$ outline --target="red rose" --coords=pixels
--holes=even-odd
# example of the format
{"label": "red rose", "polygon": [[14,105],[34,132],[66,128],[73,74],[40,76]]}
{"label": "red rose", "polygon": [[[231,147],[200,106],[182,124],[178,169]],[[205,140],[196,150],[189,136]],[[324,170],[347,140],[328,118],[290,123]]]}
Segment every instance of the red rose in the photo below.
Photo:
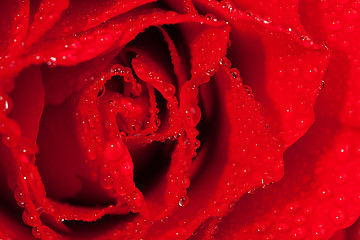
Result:
{"label": "red rose", "polygon": [[[30,1],[1,2],[1,22],[0,89],[3,112],[0,117],[1,149],[1,180],[0,239],[204,239],[328,239],[337,231],[353,225],[360,213],[360,167],[357,160],[360,154],[359,125],[360,116],[359,71],[359,4],[356,0],[300,1],[224,1],[207,0],[159,1],[151,0],[91,2],[58,0]],[[359,239],[359,222],[346,230],[337,232],[333,239]]]}

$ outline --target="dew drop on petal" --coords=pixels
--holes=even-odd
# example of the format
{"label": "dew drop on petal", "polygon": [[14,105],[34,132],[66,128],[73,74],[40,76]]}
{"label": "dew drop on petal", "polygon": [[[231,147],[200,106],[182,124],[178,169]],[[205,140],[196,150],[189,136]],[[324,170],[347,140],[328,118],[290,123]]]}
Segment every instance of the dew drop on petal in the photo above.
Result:
{"label": "dew drop on petal", "polygon": [[189,178],[185,177],[182,181],[183,186],[186,190],[190,185],[190,181]]}
{"label": "dew drop on petal", "polygon": [[185,117],[187,121],[188,124],[193,127],[197,125],[200,120],[201,116],[201,112],[200,108],[196,105],[192,105],[191,107],[186,110],[185,111]]}
{"label": "dew drop on petal", "polygon": [[328,30],[335,31],[340,30],[342,27],[342,23],[338,20],[334,20],[330,22],[328,28],[330,29]]}
{"label": "dew drop on petal", "polygon": [[314,239],[319,239],[323,238],[326,234],[326,229],[325,225],[320,223],[321,224],[314,224],[312,227],[312,235],[316,238]]}
{"label": "dew drop on petal", "polygon": [[25,209],[23,212],[22,217],[23,220],[26,225],[32,226],[36,226],[37,222],[37,217],[30,213]]}
{"label": "dew drop on petal", "polygon": [[324,199],[328,198],[331,194],[331,189],[327,186],[321,186],[317,191],[318,196],[322,199]]}
{"label": "dew drop on petal", "polygon": [[306,217],[302,215],[295,217],[295,223],[299,224],[303,224],[306,220]]}
{"label": "dew drop on petal", "polygon": [[341,184],[343,184],[347,181],[348,177],[347,173],[345,172],[343,172],[339,174],[336,176],[336,183]]}
{"label": "dew drop on petal", "polygon": [[248,194],[254,194],[255,193],[255,189],[252,189],[248,191]]}
{"label": "dew drop on petal", "polygon": [[25,202],[25,194],[24,196],[23,192],[21,192],[19,188],[16,188],[14,192],[14,196],[17,202],[17,203],[20,207],[24,207],[26,203]]}
{"label": "dew drop on petal", "polygon": [[179,204],[180,207],[184,207],[189,201],[188,197],[186,196],[185,196],[181,198],[180,197]]}
{"label": "dew drop on petal", "polygon": [[336,224],[341,224],[345,221],[346,217],[346,216],[344,211],[339,209],[332,209],[330,213],[330,217],[332,221]]}
{"label": "dew drop on petal", "polygon": [[35,226],[32,230],[32,235],[36,238],[41,238],[41,234],[39,229],[36,227]]}
{"label": "dew drop on petal", "polygon": [[299,239],[304,239],[306,235],[306,228],[302,227],[297,227],[291,230],[291,235],[293,239],[296,239],[301,240]]}
{"label": "dew drop on petal", "polygon": [[6,114],[10,112],[12,107],[12,103],[9,97],[5,96],[6,95],[1,95],[0,98],[0,105],[2,109],[2,111]]}
{"label": "dew drop on petal", "polygon": [[113,187],[112,180],[110,176],[104,176],[100,181],[100,185],[105,189],[112,189]]}
{"label": "dew drop on petal", "polygon": [[275,229],[280,232],[285,232],[289,230],[290,229],[288,224],[284,223],[279,223],[275,225]]}
{"label": "dew drop on petal", "polygon": [[89,158],[91,160],[95,160],[97,157],[96,151],[94,149],[90,148],[87,150],[88,159]]}

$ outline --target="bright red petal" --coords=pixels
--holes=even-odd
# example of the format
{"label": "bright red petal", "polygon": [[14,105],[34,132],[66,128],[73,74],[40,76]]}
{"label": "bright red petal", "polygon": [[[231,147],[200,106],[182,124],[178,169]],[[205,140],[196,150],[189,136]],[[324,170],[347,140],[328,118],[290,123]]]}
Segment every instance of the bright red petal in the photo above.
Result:
{"label": "bright red petal", "polygon": [[199,0],[199,4],[204,10],[213,12],[218,16],[227,20],[233,24],[231,35],[232,44],[229,51],[229,57],[234,66],[239,69],[241,76],[246,84],[252,88],[255,99],[260,100],[270,131],[281,141],[283,151],[306,132],[313,122],[314,118],[313,109],[328,61],[328,54],[325,48],[321,48],[309,39],[300,36],[292,30],[286,29],[263,20],[249,16],[236,9],[228,10],[214,1],[203,2]]}
{"label": "bright red petal", "polygon": [[[78,0],[76,1],[70,1],[69,5],[56,23],[54,27],[46,34],[45,38],[51,39],[55,39],[85,31],[97,26],[107,21],[112,18],[120,15],[138,7],[155,1],[156,0],[135,0],[131,1],[121,0],[115,0],[101,1],[101,2],[94,0],[92,1]],[[47,15],[49,15],[49,9],[45,9]],[[67,1],[62,0],[63,3]]]}
{"label": "bright red petal", "polygon": [[262,19],[267,19],[277,25],[287,28],[291,28],[295,31],[303,34],[305,32],[300,20],[298,13],[299,9],[299,1],[295,0],[288,0],[284,1],[274,0],[261,0],[257,1],[247,0],[233,0],[235,6],[241,10],[250,14],[259,15]]}
{"label": "bright red petal", "polygon": [[324,123],[314,125],[304,137],[291,147],[285,154],[285,175],[283,179],[266,190],[259,190],[253,195],[246,196],[239,201],[233,213],[228,216],[220,226],[219,238],[233,236],[248,239],[266,238],[275,239],[327,239],[338,229],[344,228],[352,224],[357,218],[360,212],[359,203],[360,190],[358,161],[360,145],[359,134],[351,131],[340,131],[336,126]]}
{"label": "bright red petal", "polygon": [[333,53],[328,72],[325,77],[325,88],[323,102],[320,104],[323,111],[319,111],[319,115],[322,119],[329,118],[336,119],[347,126],[359,128],[360,118],[360,87],[359,83],[360,69],[360,43],[358,40],[360,36],[360,23],[359,19],[360,9],[360,3],[357,1],[337,1],[333,0],[319,1],[310,1],[304,0],[300,2],[300,16],[306,30],[319,42],[326,44]]}

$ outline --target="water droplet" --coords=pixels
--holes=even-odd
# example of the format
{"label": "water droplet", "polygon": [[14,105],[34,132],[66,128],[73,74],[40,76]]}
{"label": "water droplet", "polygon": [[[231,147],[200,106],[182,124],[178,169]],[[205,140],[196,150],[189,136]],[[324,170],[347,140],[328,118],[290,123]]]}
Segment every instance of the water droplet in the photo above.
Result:
{"label": "water droplet", "polygon": [[228,69],[232,68],[231,67],[231,61],[227,58],[223,58],[220,60],[220,64],[224,66]]}
{"label": "water droplet", "polygon": [[35,238],[41,238],[41,234],[39,229],[36,227],[35,226],[32,230],[32,233]]}
{"label": "water droplet", "polygon": [[122,167],[124,172],[126,173],[124,174],[128,174],[125,172],[132,172],[133,170],[133,166],[132,162],[128,161],[124,163]]}
{"label": "water droplet", "polygon": [[88,117],[87,120],[88,123],[91,128],[95,128],[96,124],[95,126],[95,121],[94,117]]}
{"label": "water droplet", "polygon": [[176,90],[173,85],[169,84],[165,87],[164,88],[164,92],[166,93],[166,97],[168,98],[174,96],[176,92]]}
{"label": "water droplet", "polygon": [[282,69],[281,68],[278,72],[278,76],[281,78],[285,77],[285,71]]}
{"label": "water droplet", "polygon": [[339,174],[336,176],[336,182],[339,184],[343,184],[347,181],[348,177],[347,173],[343,172]]}
{"label": "water droplet", "polygon": [[337,224],[340,224],[344,222],[346,218],[346,215],[344,211],[339,209],[332,209],[330,213],[330,217],[333,222]]}
{"label": "water droplet", "polygon": [[197,139],[196,138],[195,144],[195,148],[198,149],[201,145],[200,141]]}
{"label": "water droplet", "polygon": [[105,93],[105,87],[103,86],[102,85],[98,92],[97,96],[98,98],[102,97]]}
{"label": "water droplet", "polygon": [[14,192],[14,196],[17,202],[20,207],[25,207],[26,204],[25,199],[25,195],[21,192],[19,188],[16,188]]}
{"label": "water droplet", "polygon": [[248,194],[254,194],[255,193],[255,189],[252,189],[248,191]]}
{"label": "water droplet", "polygon": [[299,209],[300,205],[298,203],[294,202],[290,203],[286,206],[286,208],[287,212],[289,213],[293,213],[297,211]]}
{"label": "water droplet", "polygon": [[189,178],[185,177],[182,181],[183,186],[186,190],[190,185],[190,181]]}
{"label": "water droplet", "polygon": [[88,158],[91,160],[95,160],[97,157],[96,151],[93,149],[89,148],[87,151]]}
{"label": "water droplet", "polygon": [[291,230],[291,235],[293,238],[294,239],[301,239],[305,238],[306,234],[306,228],[302,227],[298,227]]}
{"label": "water droplet", "polygon": [[181,198],[180,197],[179,204],[180,207],[184,207],[189,201],[188,197],[186,196],[185,196]]}
{"label": "water droplet", "polygon": [[306,207],[304,208],[304,212],[306,215],[310,215],[313,211],[313,207],[311,206]]}
{"label": "water droplet", "polygon": [[122,157],[125,153],[126,146],[124,144],[122,140],[118,140],[114,142],[108,142],[108,144],[106,144],[106,148],[104,152],[104,158],[108,160],[116,160]]}
{"label": "water droplet", "polygon": [[301,224],[305,222],[306,221],[306,217],[302,215],[299,216],[298,215],[295,219],[295,221],[297,224]]}
{"label": "water droplet", "polygon": [[37,217],[34,215],[30,213],[25,209],[23,212],[22,217],[23,220],[26,225],[32,226],[36,226],[37,224]]}
{"label": "water droplet", "polygon": [[113,188],[112,179],[111,181],[111,176],[107,176],[103,177],[100,181],[100,185],[105,189],[111,189]]}
{"label": "water droplet", "polygon": [[317,75],[319,71],[316,67],[313,68],[305,70],[303,74],[304,74],[304,78],[308,79],[306,80],[311,80],[315,78],[316,78]]}
{"label": "water droplet", "polygon": [[180,132],[179,134],[174,135],[170,137],[170,140],[173,141],[180,137],[181,136]]}
{"label": "water droplet", "polygon": [[238,70],[236,68],[232,68],[231,70],[230,68],[230,73],[235,79],[240,78],[240,74]]}
{"label": "water droplet", "polygon": [[331,189],[327,186],[320,186],[322,187],[318,188],[317,192],[318,196],[322,199],[324,199],[328,198],[331,194]]}
{"label": "water droplet", "polygon": [[264,232],[268,229],[271,224],[270,222],[259,222],[255,224],[254,229],[257,232]]}
{"label": "water droplet", "polygon": [[240,170],[240,174],[241,173],[245,175],[250,173],[251,172],[251,168],[247,166],[245,166]]}
{"label": "water droplet", "polygon": [[12,107],[12,103],[10,98],[8,96],[4,95],[3,95],[1,96],[0,97],[0,105],[2,109],[2,111],[6,114],[7,114],[11,111]]}
{"label": "water droplet", "polygon": [[275,225],[275,229],[280,232],[285,232],[289,230],[289,225],[285,223],[279,223]]}
{"label": "water droplet", "polygon": [[207,14],[204,16],[208,19],[216,19],[216,17],[212,14]]}
{"label": "water droplet", "polygon": [[246,85],[244,85],[244,89],[246,90],[247,94],[252,95],[252,91],[250,87]]}
{"label": "water droplet", "polygon": [[348,144],[341,144],[337,147],[336,154],[339,160],[343,160],[341,161],[347,160],[350,152],[350,145]]}
{"label": "water droplet", "polygon": [[312,227],[312,234],[315,238],[319,239],[323,238],[326,234],[326,228],[324,224],[314,224]]}
{"label": "water droplet", "polygon": [[[138,211],[138,210],[144,203],[144,199],[142,195],[138,192],[134,192],[136,193],[133,193],[132,197],[132,201],[134,206],[133,206],[136,211]],[[134,212],[133,209],[132,211]]]}
{"label": "water droplet", "polygon": [[345,12],[345,17],[350,20],[354,20],[358,18],[358,14],[359,15],[357,10],[353,9],[349,9],[349,10]]}
{"label": "water droplet", "polygon": [[39,230],[44,237],[43,238],[43,239],[52,240],[58,239],[55,232],[48,227],[46,226],[41,226],[40,225]]}
{"label": "water droplet", "polygon": [[190,126],[195,127],[197,125],[201,118],[201,112],[200,108],[196,105],[195,104],[191,106],[186,110],[185,111],[185,118]]}
{"label": "water droplet", "polygon": [[342,28],[342,23],[338,20],[334,20],[330,22],[328,28],[333,31],[336,31]]}
{"label": "water droplet", "polygon": [[335,197],[337,204],[341,205],[345,203],[346,202],[346,198],[347,198],[345,194],[344,193],[340,193]]}

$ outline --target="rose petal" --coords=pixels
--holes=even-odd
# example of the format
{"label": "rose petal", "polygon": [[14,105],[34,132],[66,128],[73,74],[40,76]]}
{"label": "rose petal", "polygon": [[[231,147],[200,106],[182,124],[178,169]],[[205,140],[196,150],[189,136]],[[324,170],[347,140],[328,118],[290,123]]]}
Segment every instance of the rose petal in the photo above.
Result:
{"label": "rose petal", "polygon": [[360,88],[358,79],[360,74],[360,45],[358,39],[360,35],[360,24],[359,20],[360,8],[359,2],[355,1],[308,1],[304,0],[300,2],[300,16],[305,28],[317,41],[325,43],[334,53],[329,70],[325,77],[325,84],[326,88],[324,101],[321,105],[322,111],[319,111],[319,117],[324,118],[330,117],[337,119],[342,123],[346,125],[358,128],[360,120]]}
{"label": "rose petal", "polygon": [[180,131],[180,126],[181,126],[179,113],[178,108],[178,102],[175,96],[175,88],[171,81],[171,77],[166,72],[162,66],[152,59],[145,55],[134,58],[132,61],[132,65],[134,69],[137,76],[142,80],[150,84],[162,94],[164,98],[168,103],[169,119],[161,124],[165,127],[166,131],[164,130],[159,133],[159,137],[153,139],[168,138],[172,136],[176,136]]}
{"label": "rose petal", "polygon": [[[186,144],[182,143],[174,150],[174,158],[173,163],[170,168],[170,173],[172,172],[176,175],[172,176],[169,174],[172,184],[177,184],[181,183],[181,175],[179,175],[180,169],[184,168],[184,159],[188,157],[187,148]],[[138,216],[134,221],[126,225],[128,226],[117,227],[118,229],[108,235],[104,235],[103,238],[110,236],[113,234],[117,236],[117,237],[124,236],[128,234],[136,234],[132,231],[142,228],[140,229],[144,231],[149,227],[149,221],[145,222]],[[160,216],[155,216],[158,218],[166,216],[170,214],[173,210],[174,200],[176,205],[178,205],[179,199],[183,193],[183,188],[180,188],[181,192],[174,191],[174,188],[169,188],[172,192],[175,192],[168,197],[172,197],[171,202],[167,203],[169,205],[162,206],[162,208],[166,207],[166,211],[164,213],[160,213]],[[148,74],[144,74],[139,71],[140,67],[138,65],[142,62],[147,62],[147,64],[140,68],[144,70],[144,73],[148,71],[146,67],[152,61],[143,57],[139,57],[134,60],[133,63],[134,68],[138,76],[144,80],[149,81],[147,75]],[[202,29],[206,30],[202,36],[201,32],[196,36],[203,37],[208,36],[214,32],[218,31],[222,34],[228,34],[224,29],[224,23],[217,23],[213,21],[209,21],[209,25],[221,26],[213,30],[205,27]],[[223,56],[224,56],[227,42],[227,38],[222,38],[221,44],[221,48],[216,50],[214,54],[209,63],[210,63],[216,58],[218,63]],[[196,62],[201,58],[194,57],[194,69],[199,69],[198,75],[194,74],[200,78],[202,72],[208,72],[208,70],[214,68],[216,63],[214,64],[206,64],[206,68],[202,70],[203,69],[197,68]],[[198,46],[203,48],[205,47],[201,45],[201,41],[196,38],[192,39],[190,38],[194,46],[194,50]],[[156,72],[161,78],[163,76],[159,74],[163,71],[159,71],[159,70],[157,66],[150,65],[154,68],[158,69]],[[207,19],[201,18],[200,23],[208,21]],[[206,80],[209,76],[209,74],[204,74]],[[201,81],[197,78],[194,83]],[[205,45],[209,43],[209,41],[204,41]],[[192,152],[190,152],[190,160],[192,155]],[[137,233],[141,235],[141,232]],[[166,83],[166,78],[164,80]]]}
{"label": "rose petal", "polygon": [[135,38],[141,32],[147,28],[154,25],[170,24],[174,24],[182,22],[204,22],[209,25],[218,26],[224,23],[213,23],[205,21],[202,17],[196,17],[189,14],[185,15],[181,15],[174,12],[168,12],[154,8],[140,8],[118,16],[108,21],[104,24],[84,32],[75,35],[53,40],[45,40],[34,46],[32,51],[28,56],[28,61],[37,63],[48,62],[49,65],[65,65],[70,66],[88,60],[112,50],[123,46]]}
{"label": "rose petal", "polygon": [[275,239],[287,239],[291,238],[300,239],[306,238],[319,239],[327,239],[337,230],[351,225],[357,218],[360,211],[359,204],[359,196],[360,192],[357,160],[359,156],[359,133],[354,131],[344,131],[331,123],[319,123],[312,126],[308,133],[289,149],[285,154],[285,175],[282,181],[276,183],[265,190],[259,190],[252,196],[243,197],[238,203],[234,211],[220,225],[220,231],[217,237],[227,239],[226,236],[234,236],[247,239],[253,239],[271,237]]}
{"label": "rose petal", "polygon": [[[112,18],[122,14],[138,7],[155,1],[156,0],[137,0],[133,1],[119,0],[101,1],[103,2],[95,1],[70,1],[69,5],[64,12],[61,17],[56,23],[54,27],[46,34],[45,38],[50,39],[56,39],[81,32],[84,32],[105,22]],[[46,9],[48,15],[49,14],[49,9]]]}
{"label": "rose petal", "polygon": [[[241,10],[249,14],[253,14],[258,15],[262,18],[271,21],[275,24],[281,26],[285,28],[292,28],[297,32],[302,34],[306,32],[305,31],[302,25],[298,14],[299,8],[299,2],[295,0],[286,1],[272,0],[250,1],[252,0],[233,0],[235,6]],[[223,1],[225,5],[227,1]]]}
{"label": "rose petal", "polygon": [[17,122],[20,126],[23,136],[29,139],[35,145],[41,117],[44,104],[44,92],[40,70],[40,68],[36,66],[32,66],[23,70],[21,73],[15,80],[15,85],[14,89],[11,93],[10,96],[12,100],[12,109],[9,116]]}
{"label": "rose petal", "polygon": [[[189,48],[190,55],[191,71],[191,84],[200,84],[209,80],[206,76],[212,76],[221,59],[226,55],[229,38],[230,27],[226,25],[218,28],[208,28],[206,29],[202,26],[191,25],[193,26],[185,25],[187,26],[182,26],[185,39]],[[218,21],[207,18],[214,23]]]}
{"label": "rose petal", "polygon": [[[29,25],[29,8],[30,2],[28,1],[13,1],[10,3],[6,1],[2,2],[0,7],[2,11],[1,16],[2,26],[7,26],[3,29],[5,30],[1,29],[1,53],[5,56],[1,56],[0,61],[8,61],[14,57],[17,57],[23,50],[22,43],[26,37]],[[9,26],[11,29],[5,28]]]}
{"label": "rose petal", "polygon": [[[19,161],[19,166],[22,166],[17,176],[20,180],[17,181],[21,186],[21,191],[24,191],[23,195],[25,195],[26,199],[27,209],[24,213],[24,218],[29,225],[38,227],[34,230],[37,235],[38,231],[42,234],[49,234],[53,235],[54,233],[48,228],[41,226],[39,219],[40,218],[37,207],[36,209],[34,204],[41,204],[44,196],[36,197],[36,200],[32,199],[37,193],[35,189],[39,187],[44,188],[40,180],[40,177],[37,173],[37,168],[31,164],[33,163],[20,163]],[[176,15],[175,13],[167,14],[165,13],[157,19],[154,15],[161,13],[157,12],[153,9],[146,12],[151,16],[150,18],[154,17],[154,22],[150,21],[146,23],[152,22],[149,24],[164,23],[174,23],[187,21],[192,22],[197,22],[201,24],[205,24],[213,26],[223,26],[223,23],[218,23],[210,21],[201,17],[195,17],[191,15]],[[59,96],[54,97],[52,100],[48,100],[47,99],[48,103],[54,102],[59,104],[60,103],[58,111],[56,109],[52,112],[51,108],[57,108],[49,104],[43,114],[42,119],[43,123],[42,128],[47,126],[48,130],[53,129],[49,124],[45,124],[50,118],[52,123],[58,119],[65,119],[62,117],[69,115],[73,121],[73,116],[70,116],[68,112],[63,113],[61,118],[57,118],[56,115],[62,112],[61,108],[64,107],[61,105],[72,104],[69,102],[64,101],[72,92],[66,91],[66,89],[60,92]],[[65,210],[62,214],[51,212],[51,207],[44,205],[46,212],[55,218],[63,217],[65,219],[80,219],[88,221],[92,221],[100,217],[104,214],[104,210],[100,210],[100,212],[95,212],[94,218],[86,218],[90,215],[83,215],[79,213],[74,213],[75,209],[80,210],[77,208],[72,209],[68,208],[64,205],[60,206]],[[63,162],[64,159],[74,159],[74,155],[76,160],[71,163],[73,164],[78,165],[78,160],[83,159],[83,156],[75,154],[80,152],[76,148],[76,144],[73,144],[66,149],[66,151],[49,151],[46,153],[50,153],[54,154],[56,152],[60,154],[54,158],[49,157],[55,161],[51,163],[51,167],[54,167],[54,163],[59,164],[57,163]],[[75,172],[61,171],[63,172],[67,172],[74,177],[65,178],[62,176],[60,176],[62,182],[69,180],[71,181],[72,192],[70,195],[68,193],[69,189],[65,189],[65,191],[57,191],[53,194],[59,194],[66,193],[66,194],[59,197],[63,197],[67,194],[70,196],[74,196],[79,190],[79,184],[73,184],[76,183],[74,176],[82,176],[87,177],[86,171],[86,167],[82,167],[76,166],[71,169],[75,169]],[[60,122],[56,126],[56,131],[60,129],[59,126],[64,125],[63,131],[59,132],[53,136],[57,135],[57,140],[55,141],[62,139],[59,134],[68,134],[74,132],[71,128],[72,124],[67,121]],[[40,63],[45,60],[49,60],[49,58],[45,58],[37,57],[40,52],[40,43],[37,50],[35,47],[32,54],[31,52],[27,59],[35,62]],[[191,154],[185,153],[190,151],[187,150],[186,144],[181,143],[179,150],[174,151],[178,154],[177,158],[179,163],[183,160],[185,156],[183,154],[189,155],[191,160]],[[43,147],[42,150],[38,156],[37,163],[39,167],[42,172],[42,176],[49,175],[49,168],[45,167],[46,171],[42,171],[43,166],[44,162],[41,161],[42,157],[46,152]],[[40,129],[40,136],[39,144],[42,145],[49,143],[49,135],[47,135],[50,131]],[[124,43],[135,37],[138,32],[147,27],[139,23],[134,26],[139,26],[138,31],[134,31],[134,36],[132,33],[127,37],[123,38]],[[49,90],[48,80],[44,80],[46,90],[48,90],[47,95],[51,95],[51,90]],[[89,55],[85,54],[80,57],[81,61],[89,58]],[[50,56],[50,65],[54,65],[55,60],[54,61]],[[225,54],[224,50],[227,46],[224,46],[221,51],[223,56]],[[51,187],[47,187],[47,190],[51,189],[55,189],[59,190],[58,186],[55,188]],[[67,111],[71,111],[72,107],[66,106]],[[48,179],[44,182],[48,184],[53,181]],[[61,148],[61,144],[58,145],[54,144],[53,147],[57,147]],[[21,65],[21,60],[17,65],[19,68],[24,65]],[[71,80],[67,82],[71,84],[64,86],[71,86],[72,82]],[[61,154],[68,154],[63,159]],[[179,169],[178,166],[174,166],[173,169]],[[60,181],[57,180],[52,182],[55,183]],[[175,19],[169,20],[172,16]],[[74,62],[78,63],[79,59]],[[223,57],[221,56],[217,56],[217,58]],[[64,58],[62,62],[66,62]],[[64,167],[63,163],[60,167]],[[95,43],[98,39],[92,42]],[[47,139],[46,142],[42,140]],[[96,57],[96,54],[92,55]],[[98,52],[105,50],[103,49]],[[50,162],[45,162],[48,164]],[[163,22],[160,20],[163,19]],[[132,178],[132,175],[129,177]],[[91,213],[94,213],[92,210]],[[184,191],[182,187],[182,191]],[[83,83],[79,84],[82,85]]]}
{"label": "rose petal", "polygon": [[[209,88],[218,89],[220,95],[215,106],[220,117],[216,123],[222,127],[218,133],[213,133],[213,137],[221,142],[216,141],[217,147],[212,150],[211,146],[203,151],[207,152],[212,157],[199,155],[198,157],[208,157],[206,164],[201,171],[199,176],[191,182],[191,186],[188,190],[188,203],[167,220],[154,226],[148,233],[147,238],[152,239],[165,238],[169,239],[188,238],[206,219],[211,218],[211,228],[206,228],[207,234],[211,233],[214,223],[218,222],[217,218],[221,218],[229,211],[228,206],[245,192],[260,185],[278,180],[283,174],[279,157],[280,153],[275,145],[271,145],[276,141],[266,134],[266,129],[257,105],[241,84],[238,79],[234,79],[229,71],[221,69],[215,75],[216,86],[211,84]],[[242,152],[242,148],[246,146],[254,151]],[[257,148],[264,150],[261,157],[257,155]],[[239,115],[234,115],[234,107]],[[255,161],[251,160],[254,156],[258,157]],[[163,229],[170,229],[163,234]]]}
{"label": "rose petal", "polygon": [[159,28],[168,46],[170,52],[171,58],[172,63],[174,67],[174,71],[176,75],[178,84],[177,85],[177,89],[181,89],[181,86],[186,82],[187,78],[186,73],[186,69],[183,63],[183,60],[179,54],[178,50],[177,50],[174,42],[169,35],[163,28]]}
{"label": "rose petal", "polygon": [[[80,190],[82,185],[83,179],[89,179],[88,173],[90,168],[85,165],[87,157],[81,150],[80,142],[77,130],[74,126],[76,121],[73,118],[73,107],[67,102],[61,105],[55,106],[47,106],[44,110],[39,131],[39,136],[37,140],[39,147],[39,152],[36,160],[36,164],[39,168],[40,173],[45,185],[48,195],[57,200],[64,200],[75,197]],[[96,191],[95,187],[92,187],[90,192]],[[97,195],[94,193],[94,197]]]}
{"label": "rose petal", "polygon": [[33,17],[25,43],[24,42],[25,47],[31,47],[31,45],[39,40],[48,30],[52,28],[55,23],[59,20],[62,13],[69,5],[69,0],[42,0],[39,5],[38,11]]}
{"label": "rose petal", "polygon": [[197,12],[193,4],[192,0],[182,0],[176,1],[166,0],[161,1],[163,2],[172,9],[178,12],[183,13],[192,13],[196,14]]}
{"label": "rose petal", "polygon": [[[0,148],[0,154],[1,158],[0,165],[0,190],[1,194],[0,205],[0,238],[7,239],[7,240],[14,239],[26,239],[31,237],[31,230],[29,227],[22,223],[21,214],[21,208],[17,204],[14,198],[14,194],[10,189],[8,185],[9,180],[9,176],[13,166],[13,163],[8,161],[4,161],[4,159],[10,159],[11,153],[3,144]],[[19,197],[18,200],[22,200]]]}
{"label": "rose petal", "polygon": [[245,83],[252,88],[255,98],[260,101],[270,130],[281,142],[283,149],[289,146],[305,133],[313,122],[314,118],[313,108],[328,61],[328,52],[308,39],[303,39],[294,32],[272,24],[266,21],[248,16],[236,9],[230,10],[222,8],[212,1],[206,4],[199,1],[200,6],[206,10],[215,12],[217,16],[224,18],[233,24],[231,35],[232,46],[229,51],[229,56],[234,66],[238,68]]}
{"label": "rose petal", "polygon": [[105,56],[100,56],[85,62],[80,63],[75,66],[65,67],[59,66],[55,67],[41,66],[43,82],[45,90],[45,99],[46,105],[51,104],[56,105],[61,104],[69,97],[73,94],[79,91],[96,78],[101,75],[101,74],[113,59],[117,53],[109,53],[109,54]]}
{"label": "rose petal", "polygon": [[321,49],[317,49],[317,46],[307,46],[296,36],[279,31],[269,30],[264,26],[255,25],[255,29],[253,28],[254,24],[246,24],[245,21],[240,24],[235,24],[232,39],[237,44],[233,44],[233,48],[230,48],[230,58],[235,66],[239,66],[240,72],[244,78],[244,82],[249,84],[252,88],[255,96],[261,103],[271,131],[278,137],[283,145],[283,149],[289,146],[305,133],[314,121],[313,107],[318,94],[320,85],[327,65],[327,53]]}

